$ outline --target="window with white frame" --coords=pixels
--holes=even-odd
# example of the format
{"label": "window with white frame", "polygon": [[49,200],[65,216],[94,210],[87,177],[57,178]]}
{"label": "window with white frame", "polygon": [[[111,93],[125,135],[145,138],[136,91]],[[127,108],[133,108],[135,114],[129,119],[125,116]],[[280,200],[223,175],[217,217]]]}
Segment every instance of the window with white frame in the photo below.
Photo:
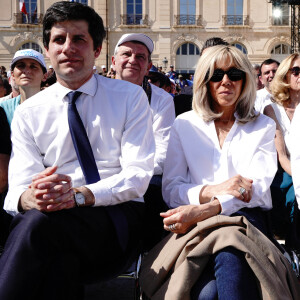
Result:
{"label": "window with white frame", "polygon": [[184,43],[177,49],[176,54],[176,71],[180,73],[194,73],[198,60],[200,56],[200,51],[198,47],[195,44],[191,43]]}
{"label": "window with white frame", "polygon": [[272,5],[272,25],[285,26],[283,25],[288,26],[289,24],[289,7],[288,3],[281,3],[277,2],[277,3]]}
{"label": "window with white frame", "polygon": [[195,25],[196,23],[196,0],[180,0],[180,5],[179,10],[180,8],[179,24],[182,25]]}
{"label": "window with white frame", "polygon": [[19,48],[19,50],[28,49],[32,49],[37,51],[43,54],[42,48],[36,43],[33,42],[29,42],[24,44]]}
{"label": "window with white frame", "polygon": [[227,8],[226,25],[243,25],[243,0],[227,0]]}
{"label": "window with white frame", "polygon": [[237,43],[233,43],[232,46],[234,46],[240,50],[245,54],[247,54],[247,49],[241,44]]}
{"label": "window with white frame", "polygon": [[271,58],[276,60],[280,62],[289,55],[291,54],[291,47],[289,45],[283,44],[278,44],[273,47],[271,51]]}
{"label": "window with white frame", "polygon": [[143,20],[142,13],[142,0],[127,0],[126,13],[126,24],[131,25],[135,25],[142,24],[142,18]]}
{"label": "window with white frame", "polygon": [[37,0],[25,0],[24,3],[25,8],[20,6],[20,12],[22,15],[22,23],[35,24],[36,24],[38,20],[37,11]]}

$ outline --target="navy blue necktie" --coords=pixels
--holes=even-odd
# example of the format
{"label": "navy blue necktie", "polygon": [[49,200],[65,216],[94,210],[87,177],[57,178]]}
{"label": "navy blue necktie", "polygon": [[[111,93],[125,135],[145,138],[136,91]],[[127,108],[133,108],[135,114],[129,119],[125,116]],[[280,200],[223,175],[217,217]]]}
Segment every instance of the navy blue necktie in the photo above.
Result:
{"label": "navy blue necktie", "polygon": [[98,170],[92,150],[87,134],[81,119],[77,110],[75,102],[82,93],[78,91],[72,91],[67,95],[69,100],[68,111],[68,119],[70,131],[76,153],[85,178],[87,184],[91,184],[99,181],[100,179]]}
{"label": "navy blue necktie", "polygon": [[[91,184],[99,181],[100,177],[99,173],[92,150],[87,134],[79,114],[77,110],[75,102],[82,93],[78,91],[73,91],[67,94],[68,100],[68,117],[69,127],[75,150],[87,184]],[[128,233],[128,227],[127,220],[124,214],[116,204],[115,206],[109,206],[105,207],[106,210],[113,222],[118,238],[120,245],[125,253],[129,238]]]}

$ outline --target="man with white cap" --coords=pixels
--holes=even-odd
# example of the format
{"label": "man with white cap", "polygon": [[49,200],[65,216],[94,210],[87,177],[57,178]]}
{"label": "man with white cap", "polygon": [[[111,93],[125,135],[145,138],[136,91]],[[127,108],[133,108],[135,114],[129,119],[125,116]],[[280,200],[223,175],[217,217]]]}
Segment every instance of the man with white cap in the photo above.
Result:
{"label": "man with white cap", "polygon": [[103,76],[107,76],[107,70],[105,65],[102,65],[101,68],[102,70],[101,75]]}
{"label": "man with white cap", "polygon": [[[153,218],[147,222],[145,226],[150,225],[152,234],[146,242],[149,247],[159,240],[155,234],[155,224],[157,224],[157,235],[162,229],[162,222],[159,214],[165,207],[160,193],[161,181],[169,138],[170,129],[175,119],[175,110],[172,96],[160,88],[148,82],[147,77],[149,71],[152,65],[151,57],[154,47],[153,41],[147,35],[140,33],[132,33],[130,34],[124,34],[117,43],[114,54],[112,58],[112,64],[116,73],[116,79],[124,80],[143,87],[147,95],[150,106],[153,116],[153,129],[156,147],[154,162],[154,175],[151,180],[147,193],[145,194],[146,210],[153,209]],[[149,206],[147,199],[152,200]],[[152,219],[157,218],[158,222]]]}

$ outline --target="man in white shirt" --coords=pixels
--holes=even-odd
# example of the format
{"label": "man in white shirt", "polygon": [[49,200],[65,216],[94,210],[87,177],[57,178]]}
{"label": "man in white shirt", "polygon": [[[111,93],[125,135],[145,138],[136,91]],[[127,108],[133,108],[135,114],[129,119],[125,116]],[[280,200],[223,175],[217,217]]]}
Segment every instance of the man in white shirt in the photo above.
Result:
{"label": "man in white shirt", "polygon": [[270,84],[272,81],[279,66],[279,62],[275,60],[271,59],[268,59],[263,62],[262,63],[260,69],[260,74],[259,79],[264,86],[264,88],[257,91],[255,105],[255,109],[260,112],[263,113],[265,106],[269,105],[271,102],[271,97]]}
{"label": "man in white shirt", "polygon": [[[122,81],[115,81],[93,73],[94,60],[99,56],[105,32],[101,18],[92,8],[75,2],[61,1],[53,4],[47,11],[43,20],[43,35],[46,52],[56,73],[57,83],[34,96],[16,110],[12,126],[12,138],[13,148],[9,171],[9,188],[4,208],[15,216],[12,222],[11,232],[0,260],[0,299],[83,299],[83,283],[112,277],[123,271],[126,266],[128,254],[137,248],[141,234],[144,209],[143,197],[153,173],[155,145],[153,136],[151,112],[147,103],[147,98],[142,88]],[[86,156],[79,154],[73,127],[74,105],[88,137],[84,149],[88,155],[88,141],[92,152],[94,175],[100,179],[89,181],[91,169],[85,167]],[[73,91],[80,91],[77,102],[69,94]],[[77,136],[77,141],[83,138]]]}
{"label": "man in white shirt", "polygon": [[[147,77],[149,71],[152,66],[151,57],[154,47],[153,41],[147,35],[140,33],[132,33],[130,34],[125,34],[121,37],[116,46],[114,55],[112,58],[112,63],[113,67],[116,72],[116,78],[130,82],[143,87],[147,95],[153,117],[153,129],[156,147],[154,162],[154,175],[151,180],[149,188],[145,196],[146,206],[146,211],[153,210],[153,213],[145,226],[151,226],[151,235],[146,239],[149,246],[158,241],[157,236],[163,230],[161,218],[158,213],[166,208],[161,195],[161,178],[164,166],[169,138],[169,132],[175,118],[175,111],[173,99],[171,95],[160,88],[148,82]],[[147,198],[151,199],[151,203],[148,208]],[[157,223],[157,235],[155,228]],[[153,242],[149,240],[153,238]],[[156,217],[157,222],[154,221]]]}

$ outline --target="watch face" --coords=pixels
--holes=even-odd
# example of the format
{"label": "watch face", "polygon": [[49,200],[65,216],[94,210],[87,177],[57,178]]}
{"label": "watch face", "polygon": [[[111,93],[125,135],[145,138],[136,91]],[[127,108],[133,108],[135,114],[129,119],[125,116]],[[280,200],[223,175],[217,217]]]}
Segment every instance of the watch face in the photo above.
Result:
{"label": "watch face", "polygon": [[85,203],[85,196],[81,193],[76,193],[75,196],[75,198],[77,205],[84,205]]}

